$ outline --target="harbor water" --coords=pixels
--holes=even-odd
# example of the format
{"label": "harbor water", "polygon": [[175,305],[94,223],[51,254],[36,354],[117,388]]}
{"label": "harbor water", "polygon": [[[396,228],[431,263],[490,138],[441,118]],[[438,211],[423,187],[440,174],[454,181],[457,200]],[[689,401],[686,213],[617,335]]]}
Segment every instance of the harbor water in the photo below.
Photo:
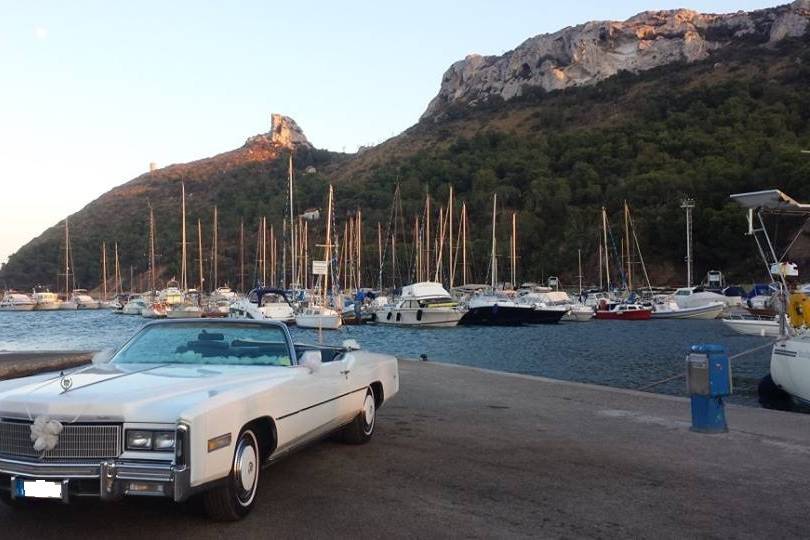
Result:
{"label": "harbor water", "polygon": [[[683,372],[685,356],[691,344],[716,343],[724,345],[731,356],[767,343],[767,339],[737,335],[716,320],[651,320],[647,321],[597,321],[526,327],[470,327],[419,329],[369,325],[345,327],[338,331],[323,331],[323,343],[338,344],[347,339],[354,339],[365,349],[411,358],[427,355],[428,360],[460,364],[496,370],[625,388],[635,389]],[[118,347],[148,321],[144,318],[114,314],[106,310],[92,311],[0,312],[0,351],[73,350],[96,350]],[[732,360],[734,393],[728,401],[757,407],[757,384],[768,372],[770,352],[766,349]],[[686,396],[684,379],[680,378],[650,389],[655,392]],[[318,342],[318,331],[291,327],[295,341]]]}

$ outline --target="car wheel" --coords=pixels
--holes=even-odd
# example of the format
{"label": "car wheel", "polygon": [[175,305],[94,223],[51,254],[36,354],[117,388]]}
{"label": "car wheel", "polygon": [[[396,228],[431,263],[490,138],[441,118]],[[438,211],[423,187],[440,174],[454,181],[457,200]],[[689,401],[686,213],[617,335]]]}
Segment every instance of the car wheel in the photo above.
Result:
{"label": "car wheel", "polygon": [[343,428],[342,435],[343,441],[350,444],[363,444],[368,442],[372,438],[374,430],[376,418],[376,403],[373,390],[368,388],[361,410],[352,422]]}
{"label": "car wheel", "polygon": [[206,512],[209,517],[218,521],[236,521],[244,517],[250,512],[254,505],[261,469],[259,444],[253,431],[247,429],[241,433],[235,449],[231,474],[225,479],[225,483],[205,493],[203,499]]}

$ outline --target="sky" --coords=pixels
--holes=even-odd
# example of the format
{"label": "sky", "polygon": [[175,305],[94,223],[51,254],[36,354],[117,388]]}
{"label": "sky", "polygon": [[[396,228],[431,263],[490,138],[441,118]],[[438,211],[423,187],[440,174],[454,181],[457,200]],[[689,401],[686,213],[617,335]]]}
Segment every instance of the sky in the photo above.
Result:
{"label": "sky", "polygon": [[0,1],[0,263],[28,241],[110,189],[146,172],[151,161],[161,166],[202,158],[241,146],[247,137],[268,131],[271,111],[294,117],[314,145],[336,151],[355,151],[358,146],[379,143],[415,123],[439,88],[441,77],[450,64],[472,53],[501,55],[531,36],[594,20],[623,20],[643,10],[685,7],[705,12],[728,12],[769,7],[781,2],[748,0],[692,0],[691,5],[659,0],[582,0],[565,4],[541,0],[356,2],[196,1]]}

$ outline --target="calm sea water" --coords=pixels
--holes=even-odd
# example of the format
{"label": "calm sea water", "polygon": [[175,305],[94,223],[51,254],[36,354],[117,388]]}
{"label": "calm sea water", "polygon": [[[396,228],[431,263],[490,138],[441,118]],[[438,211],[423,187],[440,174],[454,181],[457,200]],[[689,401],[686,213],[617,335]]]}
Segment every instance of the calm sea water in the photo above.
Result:
{"label": "calm sea water", "polygon": [[[462,327],[443,329],[412,329],[368,325],[342,328],[339,332],[323,332],[324,342],[338,344],[345,339],[355,339],[365,349],[413,358],[426,354],[430,360],[461,364],[497,370],[626,388],[637,388],[683,371],[685,356],[691,344],[714,343],[723,344],[732,355],[766,343],[767,339],[735,335],[719,321],[654,320],[650,321],[597,321],[530,327],[501,328],[493,327]],[[65,350],[96,350],[120,345],[146,323],[146,319],[114,314],[105,310],[94,311],[9,313],[0,311],[0,351]],[[766,349],[733,361],[735,393],[729,401],[757,407],[757,382],[768,373],[769,353]],[[653,391],[676,395],[686,395],[683,378],[657,387]],[[295,341],[318,341],[318,332],[292,328]]]}

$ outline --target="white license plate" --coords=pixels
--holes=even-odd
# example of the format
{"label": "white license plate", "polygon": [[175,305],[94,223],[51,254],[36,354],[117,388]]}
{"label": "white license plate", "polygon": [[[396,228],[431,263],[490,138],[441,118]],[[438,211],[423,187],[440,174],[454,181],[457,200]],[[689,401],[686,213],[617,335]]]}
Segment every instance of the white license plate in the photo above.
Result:
{"label": "white license plate", "polygon": [[30,480],[16,479],[14,488],[16,497],[21,498],[54,499],[63,500],[63,491],[64,487],[61,481]]}

